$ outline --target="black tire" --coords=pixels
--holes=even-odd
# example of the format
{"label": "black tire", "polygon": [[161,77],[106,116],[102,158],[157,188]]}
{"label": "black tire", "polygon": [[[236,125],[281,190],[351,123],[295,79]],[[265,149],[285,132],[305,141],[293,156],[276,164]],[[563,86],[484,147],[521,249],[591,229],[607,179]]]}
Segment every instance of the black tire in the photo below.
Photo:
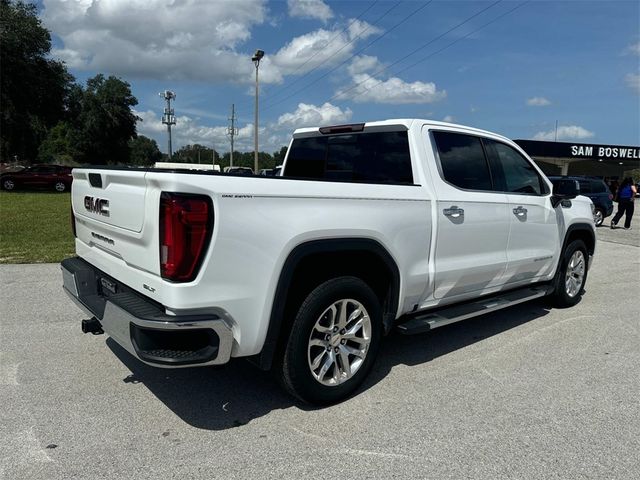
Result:
{"label": "black tire", "polygon": [[604,221],[605,215],[605,214],[604,210],[600,208],[596,208],[596,215],[594,215],[594,222],[596,227],[598,227],[602,225]]}
{"label": "black tire", "polygon": [[[571,307],[575,305],[579,302],[584,291],[584,287],[587,278],[589,257],[585,243],[581,240],[574,240],[567,246],[562,254],[562,258],[554,282],[555,287],[551,296],[554,306],[561,308]],[[582,262],[582,275],[578,282],[574,273],[575,267],[571,264],[577,260]],[[572,271],[572,276],[576,282],[569,282],[567,274],[568,269]]]}
{"label": "black tire", "polygon": [[[359,278],[347,276],[332,279],[321,284],[308,295],[300,307],[295,318],[278,371],[280,382],[289,393],[308,403],[324,405],[338,402],[346,398],[358,388],[370,371],[377,355],[382,335],[382,310],[378,298],[369,286]],[[337,343],[332,347],[331,342],[345,330],[326,335],[333,337],[327,348],[327,353],[319,346],[317,358],[323,357],[326,363],[329,355],[333,355],[335,362],[332,371],[343,383],[326,385],[316,378],[312,368],[311,353],[313,348],[311,338],[318,333],[317,327],[327,316],[330,308],[341,302],[345,302],[345,315],[349,314],[346,299],[353,300],[352,308],[359,302],[367,313],[370,324],[370,340],[366,353],[352,376],[337,376],[339,366],[344,366],[344,360],[339,358],[338,350],[341,346]],[[350,340],[339,340],[346,348],[350,346]],[[348,356],[352,361],[357,362],[358,356]],[[331,352],[335,347],[336,356]]]}
{"label": "black tire", "polygon": [[13,179],[11,178],[4,178],[6,179],[2,179],[2,189],[7,191],[11,191],[15,189],[15,183]]}

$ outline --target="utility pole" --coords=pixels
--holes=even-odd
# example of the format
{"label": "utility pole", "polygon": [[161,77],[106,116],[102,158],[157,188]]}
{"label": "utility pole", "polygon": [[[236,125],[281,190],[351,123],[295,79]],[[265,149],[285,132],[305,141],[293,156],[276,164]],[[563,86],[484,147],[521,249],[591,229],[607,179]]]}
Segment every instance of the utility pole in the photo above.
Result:
{"label": "utility pole", "polygon": [[171,130],[171,126],[176,124],[175,118],[174,111],[171,107],[171,100],[175,100],[176,96],[174,92],[167,90],[158,94],[165,99],[167,103],[167,105],[164,110],[164,113],[162,119],[162,123],[167,125],[168,139],[168,155],[170,161],[172,158],[172,147]]}
{"label": "utility pole", "polygon": [[252,60],[255,66],[255,111],[254,134],[254,174],[257,175],[259,167],[258,158],[258,126],[259,86],[258,76],[259,64],[264,55],[264,51],[260,50],[256,50],[252,58]]}
{"label": "utility pole", "polygon": [[238,134],[238,130],[235,126],[235,106],[233,103],[232,105],[230,121],[230,125],[227,129],[227,134],[230,138],[231,149],[230,154],[230,167],[234,166],[233,165],[234,140],[234,137]]}

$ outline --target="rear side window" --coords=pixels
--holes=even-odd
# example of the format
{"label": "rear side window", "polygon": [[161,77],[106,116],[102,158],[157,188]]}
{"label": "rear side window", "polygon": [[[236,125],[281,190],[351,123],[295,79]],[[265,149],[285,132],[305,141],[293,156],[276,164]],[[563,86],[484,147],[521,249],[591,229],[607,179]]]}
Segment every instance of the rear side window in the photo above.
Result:
{"label": "rear side window", "polygon": [[442,173],[444,180],[453,185],[464,189],[475,190],[492,190],[492,184],[488,165],[485,157],[480,138],[468,135],[448,132],[433,132],[433,134],[438,151]]}
{"label": "rear side window", "polygon": [[337,181],[403,184],[413,184],[413,179],[407,131],[397,132],[378,132],[303,138],[294,140],[288,156],[283,177],[296,178]]}

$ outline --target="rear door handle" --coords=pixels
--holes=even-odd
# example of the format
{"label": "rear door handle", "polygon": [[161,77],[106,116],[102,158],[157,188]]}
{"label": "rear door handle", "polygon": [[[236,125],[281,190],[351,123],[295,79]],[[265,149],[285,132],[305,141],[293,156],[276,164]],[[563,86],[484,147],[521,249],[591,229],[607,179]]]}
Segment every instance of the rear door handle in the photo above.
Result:
{"label": "rear door handle", "polygon": [[443,212],[444,215],[449,217],[456,218],[460,217],[464,215],[464,211],[463,209],[456,206],[452,206],[452,207],[444,209]]}
{"label": "rear door handle", "polygon": [[525,208],[521,206],[519,206],[513,209],[513,213],[519,216],[524,216],[527,214],[528,210]]}

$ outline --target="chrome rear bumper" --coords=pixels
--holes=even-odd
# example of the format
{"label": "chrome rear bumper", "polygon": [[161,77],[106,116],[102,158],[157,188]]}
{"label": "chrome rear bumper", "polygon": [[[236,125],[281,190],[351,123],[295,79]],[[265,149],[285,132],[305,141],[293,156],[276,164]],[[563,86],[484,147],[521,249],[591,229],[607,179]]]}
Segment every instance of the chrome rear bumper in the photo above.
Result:
{"label": "chrome rear bumper", "polygon": [[[82,310],[99,321],[103,330],[132,355],[149,365],[167,368],[173,368],[224,364],[229,361],[233,342],[232,330],[223,320],[215,315],[170,316],[165,313],[161,306],[111,278],[82,259],[75,257],[63,261],[61,265],[63,281],[63,289]],[[102,286],[106,282],[111,291],[106,291]]]}

